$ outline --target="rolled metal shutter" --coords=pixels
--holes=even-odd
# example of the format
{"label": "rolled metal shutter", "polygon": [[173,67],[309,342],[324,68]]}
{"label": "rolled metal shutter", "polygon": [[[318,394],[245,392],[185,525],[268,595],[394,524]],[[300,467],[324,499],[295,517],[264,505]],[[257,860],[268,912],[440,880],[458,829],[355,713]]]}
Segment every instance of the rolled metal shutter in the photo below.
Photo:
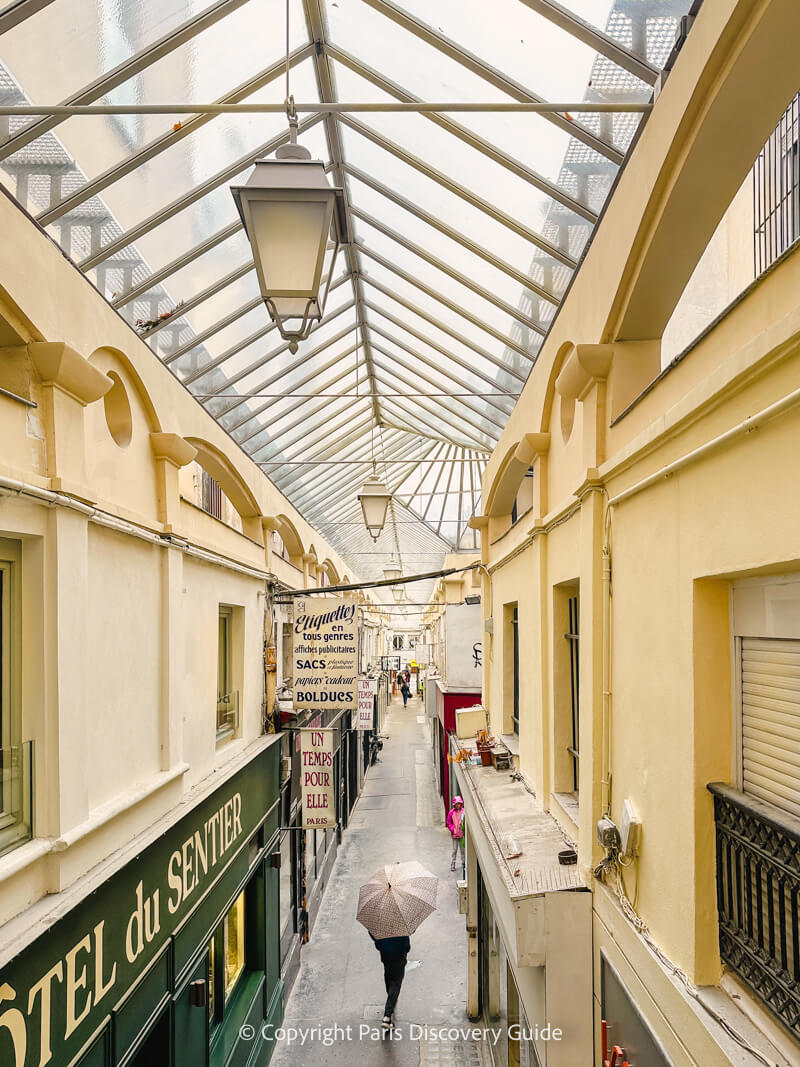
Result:
{"label": "rolled metal shutter", "polygon": [[742,766],[743,790],[800,818],[800,640],[782,639],[742,638],[741,666],[742,714]]}

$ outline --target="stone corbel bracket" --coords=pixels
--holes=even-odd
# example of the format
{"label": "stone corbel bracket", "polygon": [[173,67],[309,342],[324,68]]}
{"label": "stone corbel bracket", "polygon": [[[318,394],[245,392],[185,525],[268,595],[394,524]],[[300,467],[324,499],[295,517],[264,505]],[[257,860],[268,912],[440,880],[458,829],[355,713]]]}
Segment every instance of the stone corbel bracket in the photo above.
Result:
{"label": "stone corbel bracket", "polygon": [[178,473],[180,468],[189,464],[197,456],[197,450],[179,434],[165,432],[151,432],[150,437],[151,448],[156,462],[159,517],[166,532],[172,532],[178,523],[180,500]]}

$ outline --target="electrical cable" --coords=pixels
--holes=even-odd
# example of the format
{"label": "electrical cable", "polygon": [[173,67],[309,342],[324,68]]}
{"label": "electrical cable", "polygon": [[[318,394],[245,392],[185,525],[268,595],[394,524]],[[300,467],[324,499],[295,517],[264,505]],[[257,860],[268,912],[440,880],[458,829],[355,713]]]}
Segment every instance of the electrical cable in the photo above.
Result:
{"label": "electrical cable", "polygon": [[[703,1000],[698,989],[689,979],[685,972],[670,960],[653,938],[648,926],[640,916],[626,893],[622,877],[622,866],[617,849],[610,849],[594,870],[594,876],[604,884],[609,885],[617,898],[623,914],[659,961],[682,985],[687,993],[738,1045],[766,1067],[781,1067],[775,1061],[768,1059],[714,1009]],[[613,881],[606,880],[613,877]]]}

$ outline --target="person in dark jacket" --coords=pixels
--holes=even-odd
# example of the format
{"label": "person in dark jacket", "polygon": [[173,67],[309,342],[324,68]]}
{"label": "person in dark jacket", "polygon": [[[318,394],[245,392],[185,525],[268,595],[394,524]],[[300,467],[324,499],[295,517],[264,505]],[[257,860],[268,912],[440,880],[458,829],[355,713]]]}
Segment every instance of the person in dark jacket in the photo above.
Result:
{"label": "person in dark jacket", "polygon": [[403,981],[408,954],[410,950],[410,940],[408,936],[402,937],[393,937],[377,939],[370,933],[372,939],[380,954],[383,965],[385,985],[387,996],[382,1024],[384,1031],[391,1029],[395,1009]]}
{"label": "person in dark jacket", "polygon": [[403,698],[404,706],[405,708],[406,706],[411,693],[410,687],[407,681],[404,678],[401,685],[401,693]]}

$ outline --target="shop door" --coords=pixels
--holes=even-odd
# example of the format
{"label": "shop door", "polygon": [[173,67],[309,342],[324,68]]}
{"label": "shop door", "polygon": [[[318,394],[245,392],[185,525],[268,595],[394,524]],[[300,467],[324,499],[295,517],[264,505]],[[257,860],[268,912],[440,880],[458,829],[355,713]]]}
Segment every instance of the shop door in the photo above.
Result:
{"label": "shop door", "polygon": [[349,776],[349,785],[348,808],[351,813],[358,794],[358,747],[359,731],[351,730],[348,734],[348,754]]}
{"label": "shop door", "polygon": [[[209,1016],[208,993],[208,957],[205,953],[174,1003],[174,1050],[172,1062],[175,1067],[206,1067],[208,1060],[208,1030]],[[170,1062],[167,1058],[155,1056],[149,1059],[136,1060],[136,1067],[152,1067]]]}

